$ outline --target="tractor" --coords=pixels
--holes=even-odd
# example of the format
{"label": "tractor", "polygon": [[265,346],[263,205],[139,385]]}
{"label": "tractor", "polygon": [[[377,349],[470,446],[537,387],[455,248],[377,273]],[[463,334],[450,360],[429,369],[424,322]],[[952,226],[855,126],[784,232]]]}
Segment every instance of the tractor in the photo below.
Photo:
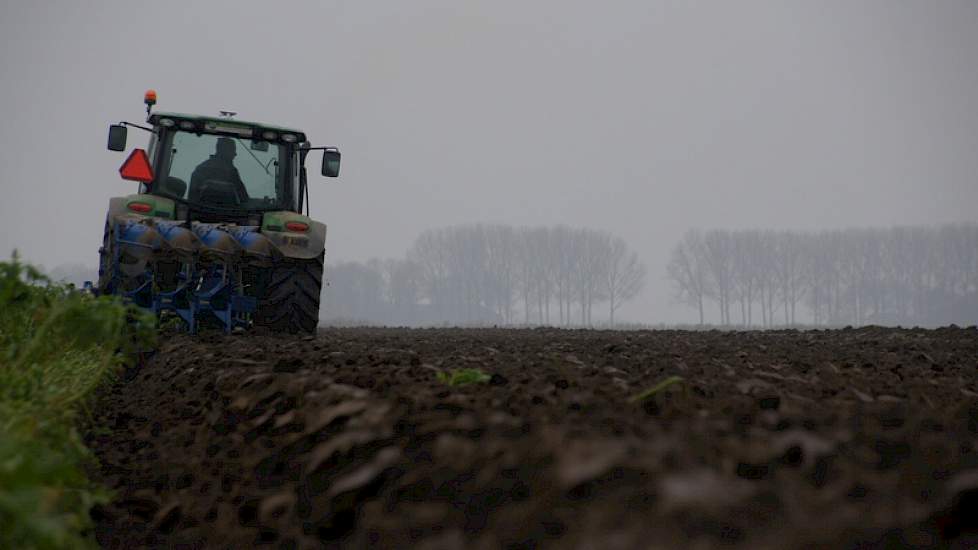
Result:
{"label": "tractor", "polygon": [[312,147],[301,130],[235,119],[236,113],[223,111],[216,117],[153,111],[157,94],[152,89],[145,94],[146,125],[122,122],[109,127],[108,150],[126,151],[128,127],[148,133],[147,149],[133,149],[119,170],[121,178],[139,183],[135,194],[110,199],[101,248],[98,282],[90,286],[97,295],[116,295],[165,319],[174,319],[192,334],[205,325],[231,332],[236,328],[264,327],[276,332],[315,332],[318,322],[325,252],[326,225],[310,218],[305,160],[311,150],[322,151],[322,176],[338,177],[341,153],[334,147]]}

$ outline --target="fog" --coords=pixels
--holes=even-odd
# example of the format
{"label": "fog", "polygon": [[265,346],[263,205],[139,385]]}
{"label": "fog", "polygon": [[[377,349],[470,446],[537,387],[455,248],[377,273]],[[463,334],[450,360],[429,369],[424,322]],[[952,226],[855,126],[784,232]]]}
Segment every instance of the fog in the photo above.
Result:
{"label": "fog", "polygon": [[[689,229],[814,231],[899,226],[931,226],[978,221],[978,3],[970,1],[863,1],[619,2],[425,0],[412,2],[13,2],[0,3],[0,254],[17,248],[27,260],[52,268],[68,264],[95,265],[108,198],[134,192],[135,185],[117,176],[125,155],[105,150],[107,125],[122,120],[142,122],[144,89],[159,92],[158,109],[207,114],[235,110],[240,118],[301,127],[315,145],[338,145],[344,154],[340,179],[311,178],[311,214],[329,225],[326,265],[379,258],[402,258],[426,229],[484,223],[521,227],[567,226],[588,228],[622,238],[648,268],[645,289],[616,314],[622,322],[697,322],[697,310],[679,302],[667,272],[671,252]],[[145,145],[143,133],[131,130],[129,147]]]}

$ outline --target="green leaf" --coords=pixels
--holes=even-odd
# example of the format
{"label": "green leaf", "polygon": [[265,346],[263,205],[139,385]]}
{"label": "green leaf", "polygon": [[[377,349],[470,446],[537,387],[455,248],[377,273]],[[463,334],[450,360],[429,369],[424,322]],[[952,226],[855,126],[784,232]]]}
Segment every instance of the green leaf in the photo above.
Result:
{"label": "green leaf", "polygon": [[479,369],[469,368],[463,369],[454,369],[450,371],[441,371],[436,374],[440,381],[451,386],[457,386],[480,383],[487,383],[492,377]]}
{"label": "green leaf", "polygon": [[[676,376],[671,376],[638,394],[633,396],[628,400],[631,402],[641,402],[653,397],[670,386],[681,383],[685,383],[685,381],[682,377]],[[685,391],[685,385],[684,386],[684,393]]]}

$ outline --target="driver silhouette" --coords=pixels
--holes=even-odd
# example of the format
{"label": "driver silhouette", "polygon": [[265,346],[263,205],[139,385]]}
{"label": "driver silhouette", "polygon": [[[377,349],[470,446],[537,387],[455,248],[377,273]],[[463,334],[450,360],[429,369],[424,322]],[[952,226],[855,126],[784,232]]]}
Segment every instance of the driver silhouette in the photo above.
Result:
{"label": "driver silhouette", "polygon": [[191,177],[190,188],[188,199],[193,202],[200,202],[202,192],[207,188],[206,182],[214,180],[232,184],[236,190],[238,197],[242,200],[246,200],[248,196],[246,189],[241,179],[238,171],[232,162],[236,155],[236,144],[231,138],[222,137],[217,139],[215,153],[196,167]]}

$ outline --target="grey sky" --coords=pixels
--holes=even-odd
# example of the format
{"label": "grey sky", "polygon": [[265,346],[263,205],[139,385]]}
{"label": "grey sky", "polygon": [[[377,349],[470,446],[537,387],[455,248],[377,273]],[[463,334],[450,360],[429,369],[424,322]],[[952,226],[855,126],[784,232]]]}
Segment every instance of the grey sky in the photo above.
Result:
{"label": "grey sky", "polygon": [[[328,223],[327,261],[402,255],[419,232],[429,227],[472,222],[588,226],[621,235],[639,252],[651,271],[647,292],[623,312],[625,318],[652,322],[690,320],[693,313],[673,304],[663,271],[671,247],[688,227],[804,229],[978,221],[978,1],[860,1],[619,2],[426,0],[410,2],[3,2],[0,9],[0,254],[18,247],[29,260],[47,265],[95,262],[108,198],[135,189],[116,173],[125,155],[104,150],[108,123],[143,120],[142,91],[156,88],[160,109],[207,113],[231,108],[242,118],[300,126],[317,145],[339,145],[345,156],[340,180],[313,179],[312,214]],[[145,144],[141,131],[130,132],[130,146]]]}

